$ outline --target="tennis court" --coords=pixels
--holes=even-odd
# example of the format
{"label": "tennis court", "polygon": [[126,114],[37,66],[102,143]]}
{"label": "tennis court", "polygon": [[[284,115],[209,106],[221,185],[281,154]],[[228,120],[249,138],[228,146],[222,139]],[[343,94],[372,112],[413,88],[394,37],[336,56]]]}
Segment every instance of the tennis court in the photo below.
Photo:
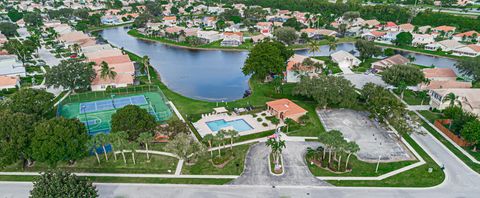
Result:
{"label": "tennis court", "polygon": [[58,114],[67,118],[76,118],[85,124],[90,135],[94,135],[98,133],[109,133],[111,126],[111,116],[119,109],[128,105],[136,105],[143,109],[147,110],[152,115],[160,122],[168,120],[172,116],[172,112],[169,107],[165,98],[160,92],[145,92],[143,93],[139,93],[123,95],[112,95],[92,101],[79,101],[62,104],[59,108]]}

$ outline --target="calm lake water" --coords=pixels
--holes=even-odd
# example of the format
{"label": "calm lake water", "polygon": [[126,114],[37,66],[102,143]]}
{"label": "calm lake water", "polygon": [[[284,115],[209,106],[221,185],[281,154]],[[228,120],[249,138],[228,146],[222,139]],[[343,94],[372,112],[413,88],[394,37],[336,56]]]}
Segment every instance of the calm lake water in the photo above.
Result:
{"label": "calm lake water", "polygon": [[[100,33],[108,42],[120,48],[121,47],[138,55],[142,56],[146,55],[150,57],[150,61],[152,65],[160,74],[162,81],[172,90],[188,97],[202,100],[213,101],[230,101],[242,98],[245,91],[249,89],[248,84],[249,76],[246,76],[242,73],[241,68],[249,52],[224,51],[216,50],[193,50],[174,47],[155,42],[141,40],[128,35],[128,29],[123,27],[104,30]],[[451,59],[435,57],[415,53],[405,52],[397,52],[405,56],[412,56],[416,59],[414,63],[421,65],[429,66],[433,65],[444,68],[444,67],[456,69],[453,65],[457,62]],[[343,50],[356,52],[353,43],[344,43],[338,45],[336,51]],[[327,56],[335,51],[329,51],[328,46],[322,46],[321,51],[315,55]],[[295,53],[306,55],[310,55],[307,50],[300,50]]]}

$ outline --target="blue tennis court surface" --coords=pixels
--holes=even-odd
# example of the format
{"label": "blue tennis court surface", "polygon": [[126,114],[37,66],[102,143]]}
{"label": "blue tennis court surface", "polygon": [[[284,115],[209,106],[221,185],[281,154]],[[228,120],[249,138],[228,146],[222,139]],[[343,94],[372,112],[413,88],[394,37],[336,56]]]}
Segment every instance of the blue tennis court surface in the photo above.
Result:
{"label": "blue tennis court surface", "polygon": [[114,98],[113,101],[110,99],[97,101],[82,103],[80,105],[80,114],[102,111],[110,110],[118,108],[121,108],[128,105],[144,105],[148,104],[146,99],[144,95],[140,95],[136,96],[118,98]]}

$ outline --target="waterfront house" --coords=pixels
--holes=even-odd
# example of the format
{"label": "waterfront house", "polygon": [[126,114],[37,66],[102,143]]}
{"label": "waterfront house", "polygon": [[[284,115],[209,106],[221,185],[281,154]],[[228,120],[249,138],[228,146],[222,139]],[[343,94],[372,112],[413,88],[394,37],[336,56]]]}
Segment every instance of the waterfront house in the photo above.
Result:
{"label": "waterfront house", "polygon": [[272,33],[273,29],[273,23],[269,22],[258,22],[255,27],[263,34],[268,34]]}
{"label": "waterfront house", "polygon": [[413,35],[412,46],[418,47],[416,46],[424,46],[430,44],[435,43],[435,39],[433,35],[429,34],[418,34],[414,33],[413,32],[412,37]]}
{"label": "waterfront house", "polygon": [[102,24],[111,25],[120,23],[120,19],[115,15],[105,15],[107,16],[102,16],[101,18],[101,22]]}
{"label": "waterfront house", "polygon": [[222,35],[219,32],[215,31],[197,31],[197,37],[201,39],[203,43],[209,43],[217,41],[222,39]]}
{"label": "waterfront house", "polygon": [[26,75],[26,70],[22,63],[18,60],[17,56],[13,55],[1,55],[0,58],[0,75],[3,76],[14,76],[25,77]]}
{"label": "waterfront house", "polygon": [[163,22],[162,22],[164,26],[172,26],[176,25],[177,21],[177,17],[175,16],[164,16],[162,19]]}
{"label": "waterfront house", "polygon": [[377,61],[372,63],[371,66],[371,67],[377,71],[382,71],[394,65],[404,65],[410,63],[410,59],[406,58],[401,55],[397,54],[389,57],[382,60]]}
{"label": "waterfront house", "polygon": [[217,23],[216,17],[203,17],[202,19],[202,23],[204,27],[204,28],[209,29],[215,29],[216,27],[216,21]]}
{"label": "waterfront house", "polygon": [[302,116],[306,115],[308,111],[307,111],[298,105],[288,99],[279,99],[277,100],[271,101],[266,103],[267,107],[267,111],[274,116],[278,118],[283,121],[284,120],[288,118],[298,122]]}
{"label": "waterfront house", "polygon": [[414,31],[415,27],[415,26],[409,23],[405,23],[407,24],[402,24],[398,25],[398,31],[403,32],[408,32],[412,33]]}
{"label": "waterfront house", "polygon": [[251,38],[252,42],[256,44],[257,43],[264,40],[264,39],[268,37],[263,34],[257,34],[259,35],[251,36]]}
{"label": "waterfront house", "polygon": [[465,45],[457,41],[453,40],[444,40],[442,41],[426,45],[425,48],[427,50],[435,51],[440,50],[446,52],[448,52],[458,48],[464,47]]}
{"label": "waterfront house", "polygon": [[341,50],[331,54],[330,56],[333,62],[337,63],[340,68],[350,68],[350,69],[356,66],[360,65],[361,61],[357,58],[351,54],[345,51]]}
{"label": "waterfront house", "polygon": [[374,19],[370,20],[366,20],[362,22],[364,23],[362,23],[361,26],[369,28],[372,28],[377,26],[381,24],[380,23],[378,20]]}
{"label": "waterfront house", "polygon": [[225,46],[234,47],[241,45],[243,42],[243,33],[241,32],[224,32],[223,35],[223,39],[221,43],[221,46]]}
{"label": "waterfront house", "polygon": [[476,57],[480,55],[480,46],[476,44],[470,44],[468,45],[454,49],[452,50],[453,54],[454,55],[459,56],[463,56]]}
{"label": "waterfront house", "polygon": [[[296,83],[300,81],[301,77],[317,77],[321,74],[322,70],[325,66],[325,65],[324,61],[319,60],[311,58],[307,56],[300,55],[298,54],[294,54],[293,56],[288,59],[286,70],[285,79],[287,83]],[[310,61],[304,61],[308,59]]]}
{"label": "waterfront house", "polygon": [[427,68],[422,70],[424,74],[425,78],[431,81],[453,81],[457,79],[457,75],[456,74],[452,69],[448,68]]}
{"label": "waterfront house", "polygon": [[446,81],[433,80],[425,83],[420,83],[419,86],[419,90],[424,90],[441,89],[445,89],[464,88],[470,88],[472,87],[472,83],[471,82],[461,81],[452,80]]}
{"label": "waterfront house", "polygon": [[370,31],[362,34],[361,37],[369,41],[373,41],[378,39],[382,37],[388,33],[380,31],[372,30],[374,31]]}
{"label": "waterfront house", "polygon": [[432,27],[432,32],[437,34],[441,34],[442,36],[442,33],[444,37],[451,37],[454,33],[456,29],[457,28],[452,26],[448,26],[442,25],[444,26],[440,26],[433,28]]}

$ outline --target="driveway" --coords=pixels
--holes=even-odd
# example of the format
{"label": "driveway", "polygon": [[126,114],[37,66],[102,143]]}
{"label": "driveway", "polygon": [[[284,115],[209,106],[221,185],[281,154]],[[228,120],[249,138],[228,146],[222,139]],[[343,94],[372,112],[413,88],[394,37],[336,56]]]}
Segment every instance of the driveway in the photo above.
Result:
{"label": "driveway", "polygon": [[38,51],[39,58],[45,61],[46,65],[51,66],[56,66],[60,63],[60,59],[56,58],[48,49],[41,47]]}
{"label": "driveway", "polygon": [[263,141],[252,146],[251,147],[247,154],[246,161],[246,166],[243,174],[231,183],[235,185],[259,185],[282,186],[295,186],[299,185],[318,186],[325,186],[329,184],[314,177],[310,172],[306,165],[303,157],[308,146],[313,148],[319,146],[319,142],[286,142],[286,147],[283,152],[284,174],[280,176],[275,176],[270,173],[268,166],[268,156],[270,152],[270,148],[266,147]]}

